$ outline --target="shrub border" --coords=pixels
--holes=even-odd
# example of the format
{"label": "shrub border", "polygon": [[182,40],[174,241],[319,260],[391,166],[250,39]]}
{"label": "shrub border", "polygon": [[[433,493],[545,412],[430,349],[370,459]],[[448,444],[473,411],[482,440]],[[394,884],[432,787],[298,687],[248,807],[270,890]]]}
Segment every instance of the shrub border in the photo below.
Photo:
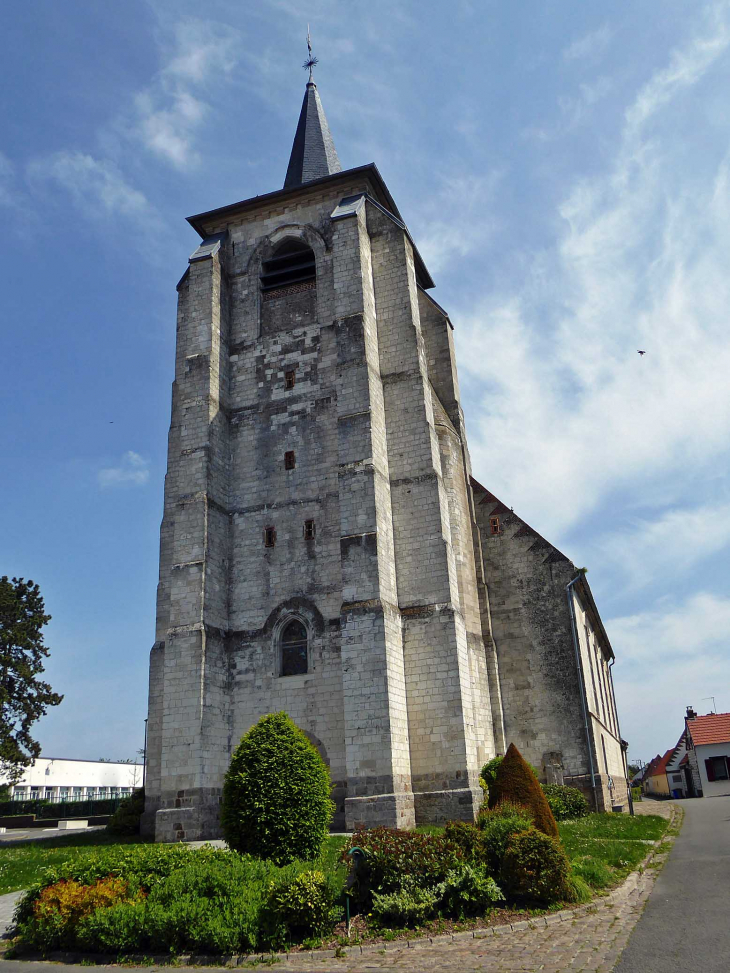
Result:
{"label": "shrub border", "polygon": [[[513,932],[571,921],[610,906],[626,894],[634,891],[644,871],[653,864],[655,857],[663,855],[666,849],[661,846],[673,844],[684,817],[684,810],[674,803],[667,827],[661,838],[655,840],[650,851],[621,884],[605,895],[599,895],[590,902],[546,915],[515,922],[432,936],[423,935],[408,939],[344,946],[333,949],[297,950],[298,954],[311,960],[330,958],[342,959],[375,952],[424,948],[430,946],[507,935]],[[44,955],[23,952],[11,958],[15,960],[57,962],[76,964],[89,961],[101,965],[122,963],[126,966],[137,964],[167,966],[190,966],[216,968],[226,967],[233,968],[252,962],[287,962],[292,952],[211,955],[207,954],[132,954],[88,953],[55,951]],[[663,864],[665,858],[659,858],[658,865]]]}

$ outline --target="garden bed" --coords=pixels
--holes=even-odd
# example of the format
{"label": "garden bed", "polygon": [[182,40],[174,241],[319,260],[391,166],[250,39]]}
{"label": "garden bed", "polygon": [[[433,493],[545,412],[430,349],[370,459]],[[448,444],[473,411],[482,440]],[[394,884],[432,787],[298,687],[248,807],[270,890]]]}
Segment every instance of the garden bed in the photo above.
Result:
{"label": "garden bed", "polygon": [[[349,945],[385,943],[503,925],[554,913],[567,905],[559,900],[542,907],[527,907],[505,901],[467,918],[432,918],[409,927],[375,928],[366,913],[352,919],[349,938],[343,917],[323,935],[297,925],[296,887],[290,884],[298,877],[319,873],[323,880],[313,893],[321,897],[322,909],[341,898],[348,870],[341,860],[346,837],[330,836],[317,860],[279,867],[222,850],[190,849],[184,846],[146,845],[138,839],[123,842],[100,833],[71,836],[41,845],[30,844],[0,849],[0,877],[6,892],[35,881],[40,883],[20,911],[26,922],[33,909],[31,898],[53,882],[74,877],[80,886],[113,874],[130,884],[116,904],[117,924],[102,928],[92,922],[86,934],[87,950],[83,950],[83,940],[47,938],[47,945],[26,926],[15,946],[15,954],[48,953],[61,949],[118,955],[146,953],[227,955],[285,948],[292,950],[320,948],[339,949]],[[668,821],[653,816],[631,817],[604,814],[561,823],[560,836],[575,873],[581,876],[594,893],[600,894],[617,885],[646,857],[652,843],[664,834]],[[207,914],[205,903],[215,883],[237,881],[236,897],[247,899],[249,905],[226,912],[219,903]],[[225,924],[249,924],[248,938],[228,935]],[[284,909],[285,921],[271,910],[274,900]],[[146,910],[148,931],[140,933],[141,911]],[[277,900],[268,895],[272,885],[284,890]],[[443,834],[442,829],[428,829],[433,839]],[[106,891],[113,896],[120,892],[110,885]],[[191,888],[186,905],[180,904]],[[159,891],[167,883],[168,891]]]}

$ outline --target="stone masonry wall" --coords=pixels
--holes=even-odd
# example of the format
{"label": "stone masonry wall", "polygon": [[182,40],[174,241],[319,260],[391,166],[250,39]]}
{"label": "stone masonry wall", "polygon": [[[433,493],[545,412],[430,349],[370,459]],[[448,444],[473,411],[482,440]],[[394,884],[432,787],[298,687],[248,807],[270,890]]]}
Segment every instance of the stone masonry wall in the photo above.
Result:
{"label": "stone masonry wall", "polygon": [[[560,752],[565,773],[575,775],[588,774],[589,764],[581,712],[581,694],[564,587],[574,574],[573,565],[533,531],[518,517],[489,493],[477,490],[475,494],[477,517],[482,541],[494,639],[497,649],[504,715],[505,745],[514,742],[527,761],[541,770],[545,753]],[[491,534],[490,516],[499,517],[499,534]]]}
{"label": "stone masonry wall", "polygon": [[[596,630],[575,589],[571,588],[579,640],[580,661],[577,665],[566,588],[577,572],[570,561],[489,492],[481,488],[475,491],[477,517],[485,553],[484,562],[490,597],[492,627],[497,650],[504,711],[506,745],[513,741],[526,759],[541,771],[543,780],[563,779],[566,784],[578,787],[599,810],[610,810],[613,805],[627,806],[627,789],[618,721],[612,688],[608,649],[603,651],[600,631]],[[583,715],[581,681],[585,689],[588,740]],[[491,518],[498,518],[498,533],[493,533]]]}

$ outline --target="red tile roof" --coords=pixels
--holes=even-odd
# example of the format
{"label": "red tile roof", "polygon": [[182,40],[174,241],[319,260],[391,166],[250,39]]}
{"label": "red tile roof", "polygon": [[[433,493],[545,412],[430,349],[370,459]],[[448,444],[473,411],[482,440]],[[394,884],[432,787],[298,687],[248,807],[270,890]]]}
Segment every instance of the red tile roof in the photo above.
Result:
{"label": "red tile roof", "polygon": [[730,742],[730,713],[702,715],[686,722],[689,729],[695,746],[717,744]]}
{"label": "red tile roof", "polygon": [[669,761],[674,752],[674,749],[669,749],[663,756],[654,758],[650,766],[649,776],[657,776],[666,773],[666,768]]}

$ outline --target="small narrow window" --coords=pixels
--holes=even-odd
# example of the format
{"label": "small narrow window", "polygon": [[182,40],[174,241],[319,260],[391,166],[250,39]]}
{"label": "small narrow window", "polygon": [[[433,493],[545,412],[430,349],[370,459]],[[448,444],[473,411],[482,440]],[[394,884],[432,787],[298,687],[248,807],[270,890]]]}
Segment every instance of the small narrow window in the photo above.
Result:
{"label": "small narrow window", "polygon": [[286,625],[281,637],[281,666],[280,670],[281,676],[286,676],[300,674],[306,674],[308,670],[308,640],[307,629],[301,621],[294,619]]}
{"label": "small narrow window", "polygon": [[295,388],[296,376],[295,370],[289,370],[285,372],[285,389],[289,390]]}
{"label": "small narrow window", "polygon": [[315,537],[315,520],[306,520],[304,523],[304,538],[307,540],[313,540]]}
{"label": "small narrow window", "polygon": [[296,460],[294,451],[286,451],[284,458],[284,465],[286,470],[293,470],[296,465]]}
{"label": "small narrow window", "polygon": [[491,535],[500,534],[500,524],[498,516],[493,516],[489,518],[490,526]]}
{"label": "small narrow window", "polygon": [[274,548],[276,541],[276,531],[274,527],[266,527],[264,530],[264,546],[268,548]]}

